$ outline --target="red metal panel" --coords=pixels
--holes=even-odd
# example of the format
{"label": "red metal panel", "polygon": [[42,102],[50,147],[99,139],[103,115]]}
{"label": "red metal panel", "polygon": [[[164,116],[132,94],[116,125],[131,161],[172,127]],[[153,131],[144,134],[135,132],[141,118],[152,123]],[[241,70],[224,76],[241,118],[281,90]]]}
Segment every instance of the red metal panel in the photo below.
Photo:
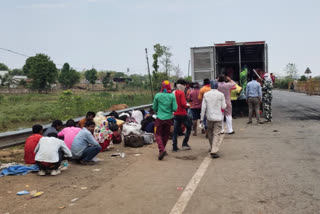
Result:
{"label": "red metal panel", "polygon": [[255,41],[251,42],[243,42],[233,43],[235,42],[227,43],[223,43],[213,44],[218,47],[221,46],[227,46],[242,45],[250,45],[261,44],[265,44],[265,41]]}

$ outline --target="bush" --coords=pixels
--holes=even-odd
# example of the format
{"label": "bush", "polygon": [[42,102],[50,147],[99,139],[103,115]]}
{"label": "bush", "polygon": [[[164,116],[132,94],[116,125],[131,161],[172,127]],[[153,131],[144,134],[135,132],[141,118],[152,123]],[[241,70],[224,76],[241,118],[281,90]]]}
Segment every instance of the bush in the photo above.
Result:
{"label": "bush", "polygon": [[276,81],[274,87],[277,88],[284,89],[288,89],[289,85],[289,83],[293,81],[294,80],[292,80],[288,78],[284,78],[282,79],[276,79]]}

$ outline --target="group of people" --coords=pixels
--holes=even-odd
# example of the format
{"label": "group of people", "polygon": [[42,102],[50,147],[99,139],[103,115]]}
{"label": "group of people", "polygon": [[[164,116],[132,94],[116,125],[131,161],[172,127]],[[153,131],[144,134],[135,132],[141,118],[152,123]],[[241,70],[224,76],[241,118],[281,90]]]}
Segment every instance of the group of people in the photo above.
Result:
{"label": "group of people", "polygon": [[66,127],[63,128],[63,122],[60,120],[54,120],[51,126],[44,131],[43,126],[38,124],[34,125],[32,129],[33,134],[26,139],[24,151],[24,159],[26,164],[36,164],[39,168],[39,175],[44,175],[48,174],[53,175],[61,174],[61,170],[68,168],[62,162],[67,163],[67,160],[74,160],[83,165],[92,165],[99,161],[97,155],[101,152],[112,149],[112,143],[119,143],[122,141],[120,133],[122,125],[127,121],[142,124],[141,129],[146,132],[154,132],[154,119],[151,112],[147,112],[142,110],[143,111],[132,111],[131,114],[124,113],[119,115],[114,111],[105,117],[102,112],[96,113],[89,111],[86,116],[77,123],[71,119],[66,122]]}
{"label": "group of people", "polygon": [[[170,127],[173,127],[172,144],[172,151],[176,152],[180,150],[177,142],[177,138],[184,128],[185,130],[183,142],[181,146],[183,151],[192,149],[188,143],[192,128],[194,132],[193,135],[197,137],[197,130],[198,120],[200,120],[200,126],[208,139],[210,147],[209,150],[212,158],[219,158],[218,154],[220,143],[220,135],[226,133],[231,135],[235,133],[232,124],[232,101],[234,96],[237,100],[242,91],[249,108],[249,119],[248,124],[252,124],[252,117],[254,112],[259,124],[272,121],[272,110],[271,106],[272,96],[272,78],[268,73],[264,73],[263,77],[254,75],[252,80],[243,87],[240,86],[229,77],[222,74],[215,80],[204,79],[202,89],[197,81],[189,84],[183,79],[179,79],[174,85],[174,90],[171,89],[171,85],[169,81],[163,81],[160,92],[156,94],[153,104],[153,109],[157,114],[155,125],[156,129],[155,134],[156,141],[158,145],[159,153],[158,159],[161,160],[168,155],[166,149],[166,145],[169,139]],[[260,105],[263,104],[265,122],[260,121]],[[260,83],[255,80],[259,79]]]}
{"label": "group of people", "polygon": [[[180,150],[192,150],[188,140],[193,129],[193,136],[197,136],[198,119],[203,132],[209,140],[209,151],[213,159],[219,157],[220,135],[226,133],[231,135],[235,133],[232,126],[232,98],[244,93],[249,109],[249,119],[248,124],[252,123],[252,117],[254,112],[258,123],[263,123],[260,119],[260,105],[263,104],[265,118],[265,122],[272,122],[272,110],[271,106],[272,96],[272,79],[267,72],[262,76],[254,75],[252,81],[245,85],[240,86],[229,77],[222,74],[215,80],[204,79],[202,88],[198,82],[188,83],[182,79],[176,81],[173,90],[169,81],[163,81],[160,92],[155,95],[152,108],[148,112],[143,110],[118,115],[115,111],[104,117],[103,112],[96,113],[89,111],[85,117],[77,123],[71,119],[66,122],[65,128],[61,120],[54,120],[51,126],[44,131],[42,125],[33,125],[32,130],[33,134],[26,139],[24,159],[26,164],[35,164],[39,166],[39,175],[57,175],[61,173],[60,169],[67,168],[61,163],[65,160],[75,160],[82,165],[92,165],[98,161],[97,155],[101,152],[112,149],[112,144],[122,142],[121,132],[122,127],[129,123],[139,124],[140,129],[145,133],[154,133],[154,138],[157,143],[159,151],[158,159],[162,160],[167,154],[166,145],[170,137],[172,138],[172,151],[176,153]],[[178,136],[185,136],[180,147],[178,145]]]}

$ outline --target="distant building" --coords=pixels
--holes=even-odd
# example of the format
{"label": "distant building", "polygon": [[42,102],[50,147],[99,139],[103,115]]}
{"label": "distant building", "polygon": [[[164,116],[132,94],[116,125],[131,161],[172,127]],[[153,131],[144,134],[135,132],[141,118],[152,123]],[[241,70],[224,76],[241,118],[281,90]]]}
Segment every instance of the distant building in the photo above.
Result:
{"label": "distant building", "polygon": [[13,79],[19,82],[22,80],[26,80],[29,78],[26,76],[15,75],[14,74]]}
{"label": "distant building", "polygon": [[1,85],[5,83],[2,83],[2,77],[6,75],[7,74],[9,74],[9,71],[0,71],[0,83]]}
{"label": "distant building", "polygon": [[[8,87],[13,88],[17,88],[21,80],[23,80],[27,81],[27,76],[15,75],[14,76],[10,76],[8,81],[10,82],[10,86]],[[0,81],[1,81],[0,84],[5,84],[5,82],[2,82],[2,77],[7,74],[9,74],[9,72],[7,71],[0,71],[0,78],[1,76]]]}
{"label": "distant building", "polygon": [[2,71],[1,69],[0,74],[0,76],[4,76],[4,75],[9,73],[9,71]]}

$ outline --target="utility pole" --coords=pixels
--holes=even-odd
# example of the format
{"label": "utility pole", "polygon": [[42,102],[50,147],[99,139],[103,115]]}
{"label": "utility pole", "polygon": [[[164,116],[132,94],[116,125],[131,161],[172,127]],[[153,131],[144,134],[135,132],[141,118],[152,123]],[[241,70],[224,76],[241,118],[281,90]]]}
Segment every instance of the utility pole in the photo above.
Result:
{"label": "utility pole", "polygon": [[147,48],[145,48],[146,56],[147,64],[148,72],[150,83],[151,90],[152,102],[154,98],[153,93],[153,89],[152,78],[151,77],[149,64],[148,55]]}

